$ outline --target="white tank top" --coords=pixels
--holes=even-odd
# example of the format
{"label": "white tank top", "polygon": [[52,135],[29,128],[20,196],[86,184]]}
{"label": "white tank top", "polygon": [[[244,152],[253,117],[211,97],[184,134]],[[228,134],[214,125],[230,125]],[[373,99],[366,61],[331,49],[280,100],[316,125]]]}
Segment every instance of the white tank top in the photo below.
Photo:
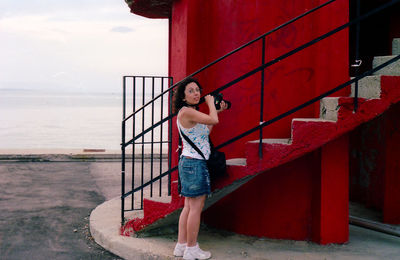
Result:
{"label": "white tank top", "polygon": [[[180,130],[197,146],[204,155],[207,161],[209,159],[210,153],[209,134],[210,132],[208,127],[204,124],[197,123],[194,127],[190,128],[185,128],[179,123],[179,119],[177,119],[177,125]],[[185,139],[181,136],[183,147],[181,156],[186,156],[198,159],[205,160]]]}

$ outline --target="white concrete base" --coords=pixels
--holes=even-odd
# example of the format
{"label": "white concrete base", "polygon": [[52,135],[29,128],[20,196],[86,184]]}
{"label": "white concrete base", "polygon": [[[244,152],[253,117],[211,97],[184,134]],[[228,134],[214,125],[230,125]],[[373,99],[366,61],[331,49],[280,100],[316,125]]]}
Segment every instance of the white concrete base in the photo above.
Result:
{"label": "white concrete base", "polygon": [[[94,209],[91,214],[90,219],[90,229],[92,236],[97,243],[107,250],[125,259],[173,259],[172,254],[172,250],[175,243],[161,234],[174,233],[170,225],[177,225],[181,209],[179,209],[150,225],[135,234],[139,237],[126,237],[119,234],[121,219],[121,203],[120,196],[105,202]],[[229,194],[254,177],[255,176],[247,176],[236,181],[220,190],[215,190],[210,198],[207,199],[203,210],[207,209],[222,198]],[[142,211],[135,211],[136,216],[128,216],[129,220],[135,217],[143,217]]]}
{"label": "white concrete base", "polygon": [[127,260],[134,259],[174,259],[172,252],[175,242],[170,239],[160,237],[146,238],[147,239],[121,236],[119,233],[121,217],[120,218],[121,209],[120,205],[122,200],[118,197],[105,202],[94,209],[90,216],[90,231],[92,236],[97,243],[107,250]]}
{"label": "white concrete base", "polygon": [[[308,242],[278,239],[278,240],[240,235],[229,232],[210,229],[202,227],[199,234],[199,243],[202,248],[212,253],[212,259],[225,260],[264,259],[284,260],[288,259],[299,260],[344,259],[358,260],[373,259],[398,259],[400,238],[357,227],[350,225],[350,242],[342,245],[334,245],[323,246]],[[99,205],[92,213],[90,219],[90,230],[96,242],[109,251],[127,260],[146,259],[150,260],[169,259],[182,259],[171,255],[176,242],[176,234],[142,238],[126,237],[118,235],[120,219],[120,199],[116,198]]]}

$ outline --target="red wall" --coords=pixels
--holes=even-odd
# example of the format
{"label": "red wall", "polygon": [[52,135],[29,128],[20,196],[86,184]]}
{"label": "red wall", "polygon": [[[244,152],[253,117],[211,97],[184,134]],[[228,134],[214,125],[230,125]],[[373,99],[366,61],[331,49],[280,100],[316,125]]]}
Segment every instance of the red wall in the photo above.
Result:
{"label": "red wall", "polygon": [[[170,30],[170,74],[176,82],[212,61],[273,28],[326,1],[305,0],[293,1],[266,0],[250,1],[243,0],[235,1],[220,1],[182,0],[173,2]],[[271,67],[265,71],[264,122],[332,88],[348,79],[348,40],[347,29]],[[338,0],[333,4],[267,37],[266,61],[273,59],[298,46],[346,22],[348,18],[348,1]],[[219,144],[259,124],[260,118],[260,72],[223,92],[225,98],[232,102],[232,109],[220,115],[220,124],[213,129],[212,137],[215,143]],[[206,92],[210,92],[242,74],[255,68],[261,64],[261,43],[259,42],[205,71],[197,76]],[[318,117],[318,104],[315,104],[264,129],[264,137],[289,137],[291,117]],[[259,134],[255,133],[225,148],[228,158],[244,156],[243,148],[246,141],[256,139]]]}
{"label": "red wall", "polygon": [[350,133],[351,146],[350,175],[350,200],[361,203],[368,207],[382,210],[383,204],[383,193],[384,187],[383,183],[384,171],[384,148],[384,138],[382,130],[384,119],[384,115],[377,118],[360,126]]}
{"label": "red wall", "polygon": [[204,221],[209,225],[217,227],[221,229],[227,229],[241,234],[282,239],[305,240],[311,239],[312,235],[312,211],[319,204],[318,200],[319,196],[313,196],[313,193],[318,193],[318,186],[320,163],[320,152],[316,151],[282,166],[273,169],[258,176],[246,184],[230,195],[224,198],[206,211],[204,215]]}
{"label": "red wall", "polygon": [[205,211],[203,215],[206,223],[212,226],[247,235],[280,239],[309,240],[322,244],[337,243],[344,243],[348,241],[349,206],[348,201],[348,166],[349,162],[348,155],[348,136],[344,135],[330,142],[319,149],[271,170],[262,173]]}
{"label": "red wall", "polygon": [[[330,232],[322,228],[322,209],[314,205],[325,205],[326,202],[316,201],[314,193],[321,193],[321,183],[315,183],[321,171],[320,152],[316,152],[256,177],[253,181],[226,197],[207,211],[205,222],[243,234],[304,240],[309,239],[327,244],[322,233]],[[176,82],[193,72],[245,43],[325,1],[308,0],[286,1],[272,0],[238,1],[226,0],[213,1],[191,0],[173,1],[170,25],[170,74]],[[345,30],[272,66],[265,71],[264,121],[271,119],[348,80],[348,31]],[[349,9],[347,0],[337,0],[335,3],[273,34],[266,39],[266,61],[269,61],[347,22]],[[260,72],[238,83],[223,93],[225,98],[232,102],[232,109],[220,114],[220,124],[213,129],[212,138],[216,145],[260,124]],[[262,43],[258,42],[208,69],[197,76],[206,93],[211,91],[255,68],[261,64]],[[263,138],[286,138],[290,136],[292,117],[319,117],[319,104],[317,103],[263,129]],[[257,139],[258,132],[224,148],[228,158],[245,157],[244,146],[247,141]],[[176,151],[177,137],[176,127],[174,123],[173,142],[173,151]],[[350,90],[343,90],[334,96],[346,96]],[[318,215],[320,223],[311,217]],[[175,152],[173,160],[177,163],[177,156]],[[334,241],[346,241],[347,238]],[[220,214],[222,218],[214,218]]]}

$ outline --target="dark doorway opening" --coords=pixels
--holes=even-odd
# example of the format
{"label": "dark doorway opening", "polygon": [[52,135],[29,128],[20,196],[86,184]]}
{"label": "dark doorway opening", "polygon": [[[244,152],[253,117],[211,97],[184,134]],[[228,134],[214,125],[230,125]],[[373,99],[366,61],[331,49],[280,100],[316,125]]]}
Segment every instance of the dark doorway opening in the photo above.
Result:
{"label": "dark doorway opening", "polygon": [[[400,38],[400,4],[396,4],[387,9],[364,20],[360,23],[359,40],[359,44],[358,48],[359,52],[359,59],[363,60],[359,70],[359,74],[373,68],[372,67],[372,63],[374,56],[387,56],[392,54],[392,40],[395,38]],[[349,16],[350,20],[357,18],[357,6],[359,5],[361,15],[362,15],[390,1],[391,0],[350,0],[350,12]],[[356,56],[356,38],[357,28],[354,24],[349,30],[350,36],[349,52],[350,64],[355,64]],[[350,67],[350,75],[354,77],[356,72],[354,67]]]}

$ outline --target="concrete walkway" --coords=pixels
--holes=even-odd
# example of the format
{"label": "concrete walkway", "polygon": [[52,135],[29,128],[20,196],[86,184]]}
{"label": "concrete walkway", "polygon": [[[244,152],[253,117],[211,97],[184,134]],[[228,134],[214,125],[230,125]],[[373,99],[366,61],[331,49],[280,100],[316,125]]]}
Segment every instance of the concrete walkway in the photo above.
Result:
{"label": "concrete walkway", "polygon": [[[310,260],[315,259],[388,259],[393,260],[400,259],[400,238],[350,225],[350,241],[342,245],[331,245],[323,246],[310,242],[268,239],[239,235],[224,231],[211,229],[202,226],[199,237],[199,243],[206,250],[211,251],[213,255],[212,259],[283,259],[287,260],[304,259]],[[172,227],[167,234],[143,238],[127,237],[120,236],[118,232],[120,223],[120,199],[116,197],[100,205],[90,214],[90,230],[96,242],[106,249],[125,259],[179,259],[172,256],[172,251],[176,241],[176,233]]]}

